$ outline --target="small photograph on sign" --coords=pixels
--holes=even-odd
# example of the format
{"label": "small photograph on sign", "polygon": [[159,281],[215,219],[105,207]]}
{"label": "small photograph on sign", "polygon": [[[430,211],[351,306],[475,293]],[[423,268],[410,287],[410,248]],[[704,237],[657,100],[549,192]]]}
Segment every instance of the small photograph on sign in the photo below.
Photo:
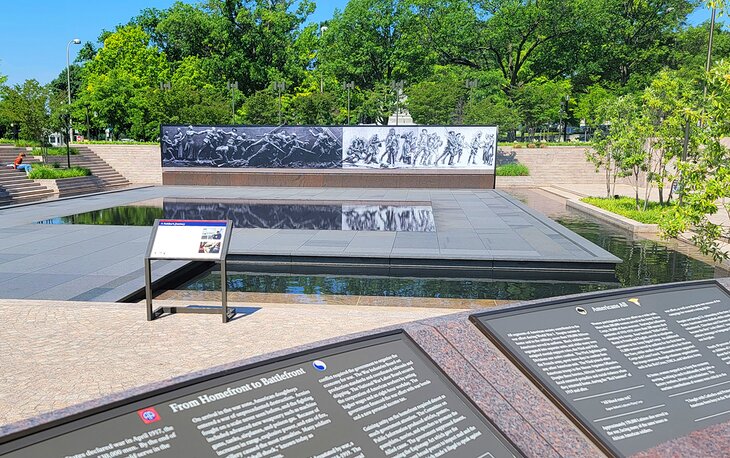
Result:
{"label": "small photograph on sign", "polygon": [[203,228],[201,239],[206,240],[221,240],[222,238],[222,232],[220,229],[206,228],[204,230]]}
{"label": "small photograph on sign", "polygon": [[199,247],[198,253],[220,253],[221,243],[220,241],[201,241]]}

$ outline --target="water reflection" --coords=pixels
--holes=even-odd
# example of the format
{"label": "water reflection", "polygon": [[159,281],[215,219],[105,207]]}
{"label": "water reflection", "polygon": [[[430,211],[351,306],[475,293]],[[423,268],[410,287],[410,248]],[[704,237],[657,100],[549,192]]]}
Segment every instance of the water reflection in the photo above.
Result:
{"label": "water reflection", "polygon": [[[271,293],[283,293],[297,295],[316,295],[374,296],[473,299],[525,300],[615,288],[616,285],[604,283],[530,282],[518,282],[487,280],[377,277],[355,277],[316,275],[288,275],[235,272],[228,271],[228,287],[230,292]],[[175,289],[181,290],[196,291],[220,291],[220,272],[212,271]]]}
{"label": "water reflection", "polygon": [[616,276],[621,287],[625,287],[724,277],[730,275],[729,271],[715,266],[709,258],[700,254],[693,246],[673,240],[662,240],[657,237],[651,238],[641,237],[567,207],[562,201],[547,197],[540,192],[528,190],[511,190],[510,193],[517,197],[529,206],[541,212],[562,225],[622,259],[623,263],[616,265]]}
{"label": "water reflection", "polygon": [[165,199],[162,203],[155,205],[133,205],[114,207],[41,221],[40,224],[76,224],[101,225],[152,226],[155,219],[221,220],[231,220],[236,228],[296,229],[301,230],[392,231],[417,232],[432,232],[436,231],[432,207],[424,205],[408,205],[386,204],[374,205],[346,204],[286,203],[266,203],[246,201],[225,201],[206,199],[189,200],[183,199]]}

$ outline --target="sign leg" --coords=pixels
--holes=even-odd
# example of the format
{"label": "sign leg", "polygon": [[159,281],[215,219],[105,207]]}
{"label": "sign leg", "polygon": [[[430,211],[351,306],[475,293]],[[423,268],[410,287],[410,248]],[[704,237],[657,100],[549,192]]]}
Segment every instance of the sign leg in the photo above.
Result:
{"label": "sign leg", "polygon": [[224,256],[220,263],[221,279],[222,307],[222,318],[224,324],[229,321],[228,309],[227,292],[227,277],[226,260]]}
{"label": "sign leg", "polygon": [[152,301],[152,291],[151,268],[151,261],[149,258],[145,258],[144,268],[145,282],[146,305],[147,311],[147,321],[151,321],[155,318],[153,316]]}

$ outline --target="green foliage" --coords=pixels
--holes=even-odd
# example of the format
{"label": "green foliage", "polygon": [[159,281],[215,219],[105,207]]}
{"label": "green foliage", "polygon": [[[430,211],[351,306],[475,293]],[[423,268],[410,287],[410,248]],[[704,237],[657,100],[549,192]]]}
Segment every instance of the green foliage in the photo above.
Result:
{"label": "green foliage", "polygon": [[575,111],[575,116],[579,119],[585,120],[586,125],[595,128],[601,125],[606,121],[603,117],[602,107],[608,103],[613,96],[607,89],[598,84],[595,84],[588,87],[586,93],[580,96]]}
{"label": "green foliage", "polygon": [[340,113],[337,101],[332,93],[321,93],[316,90],[312,91],[295,94],[288,103],[289,121],[294,124],[310,124],[329,125],[334,124]]}
{"label": "green foliage", "polygon": [[[626,176],[633,176],[635,195],[635,206],[639,209],[639,174],[647,169],[648,155],[644,147],[650,133],[646,116],[639,107],[637,98],[627,95],[615,99],[609,98],[599,107],[598,116],[606,121],[611,126],[607,134],[600,131],[595,134],[593,141],[593,149],[586,152],[587,159],[595,165],[597,173],[603,169],[605,176],[607,198],[612,195],[612,187],[617,177]],[[649,201],[645,198],[645,205]]]}
{"label": "green foliage", "polygon": [[515,163],[496,166],[496,176],[529,176],[529,171],[528,167],[523,164]]}
{"label": "green foliage", "polygon": [[[64,147],[47,147],[46,150],[46,154],[50,156],[67,156],[67,149]],[[34,147],[32,151],[34,155],[41,155],[43,150],[39,147]],[[69,148],[70,154],[73,155],[79,154],[76,148]]]}
{"label": "green foliage", "polygon": [[522,121],[522,117],[519,109],[506,100],[499,100],[493,101],[489,99],[482,99],[481,101],[469,103],[466,108],[465,123],[477,125],[494,125],[499,126],[500,131],[510,131],[518,129]]}
{"label": "green foliage", "polygon": [[43,136],[45,127],[49,124],[49,112],[47,108],[50,95],[49,90],[33,78],[22,84],[17,84],[13,86],[0,86],[0,117],[12,122],[16,122],[20,124],[19,138],[26,140],[38,140]]}
{"label": "green foliage", "polygon": [[52,166],[38,165],[34,164],[29,175],[29,179],[60,179],[87,176],[91,175],[91,171],[89,169],[80,167],[64,168],[65,169],[50,167]]}
{"label": "green foliage", "polygon": [[81,144],[91,144],[114,145],[160,145],[159,141],[152,141],[148,142],[138,141],[113,141],[91,140],[85,140],[82,142],[78,142]]}
{"label": "green foliage", "polygon": [[19,139],[18,142],[12,139],[6,138],[0,138],[0,144],[11,144],[17,147],[31,147],[40,146],[40,141],[26,140]]}
{"label": "green foliage", "polygon": [[463,124],[463,108],[467,94],[467,89],[463,82],[463,77],[451,69],[445,68],[431,78],[409,87],[406,93],[408,97],[407,103],[408,109],[414,121],[419,124]]}
{"label": "green foliage", "polygon": [[581,201],[600,208],[645,224],[657,224],[670,213],[674,209],[675,205],[663,205],[656,202],[649,202],[646,209],[637,210],[634,198],[624,197],[614,198],[584,197]]}
{"label": "green foliage", "polygon": [[139,139],[150,139],[158,136],[160,120],[153,117],[154,105],[154,95],[160,81],[169,80],[170,70],[164,56],[155,48],[148,45],[150,38],[139,26],[125,26],[108,35],[104,41],[104,46],[85,67],[85,85],[79,103],[83,105],[88,105],[93,112],[97,113],[98,121],[104,125],[111,126],[117,136],[129,136]]}
{"label": "green foliage", "polygon": [[524,118],[525,125],[531,128],[557,120],[560,116],[561,104],[570,92],[570,83],[568,80],[558,81],[551,81],[544,78],[538,78],[515,91],[516,104]]}
{"label": "green foliage", "polygon": [[279,125],[279,100],[277,95],[272,90],[268,89],[258,92],[247,98],[242,107],[240,114],[242,121],[247,124]]}
{"label": "green foliage", "polygon": [[400,6],[405,3],[397,0],[350,0],[342,11],[336,11],[333,18],[327,24],[327,29],[322,38],[320,53],[317,57],[324,72],[334,74],[341,81],[354,81],[360,87],[367,89],[374,89],[377,82],[388,82],[412,76],[414,68],[409,68],[409,64],[414,64],[403,59],[404,55],[410,53],[409,47],[419,45],[411,41],[404,40],[403,29],[406,12]]}
{"label": "green foliage", "polygon": [[[707,75],[707,98],[702,110],[698,112],[702,127],[696,134],[702,147],[693,152],[691,160],[678,162],[680,180],[678,201],[682,202],[661,224],[664,231],[672,237],[690,229],[693,233],[692,240],[704,254],[711,254],[715,260],[726,259],[728,255],[720,244],[721,237],[727,237],[729,233],[728,220],[730,216],[724,202],[730,197],[730,151],[723,143],[723,139],[730,134],[730,62],[718,62]],[[691,124],[696,121],[690,117]]]}

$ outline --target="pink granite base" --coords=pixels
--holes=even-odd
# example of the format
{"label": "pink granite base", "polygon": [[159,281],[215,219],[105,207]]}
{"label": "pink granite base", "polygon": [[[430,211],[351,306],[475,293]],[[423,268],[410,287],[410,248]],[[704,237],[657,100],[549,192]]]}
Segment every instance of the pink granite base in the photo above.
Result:
{"label": "pink granite base", "polygon": [[[9,425],[0,426],[0,436],[6,435],[133,397],[227,369],[239,368],[326,345],[397,329],[403,329],[465,394],[527,457],[598,457],[606,455],[502,353],[469,321],[469,313],[459,313],[437,318],[342,337],[256,357],[148,385]],[[730,456],[730,421],[700,430],[634,455],[638,458],[677,456]]]}

